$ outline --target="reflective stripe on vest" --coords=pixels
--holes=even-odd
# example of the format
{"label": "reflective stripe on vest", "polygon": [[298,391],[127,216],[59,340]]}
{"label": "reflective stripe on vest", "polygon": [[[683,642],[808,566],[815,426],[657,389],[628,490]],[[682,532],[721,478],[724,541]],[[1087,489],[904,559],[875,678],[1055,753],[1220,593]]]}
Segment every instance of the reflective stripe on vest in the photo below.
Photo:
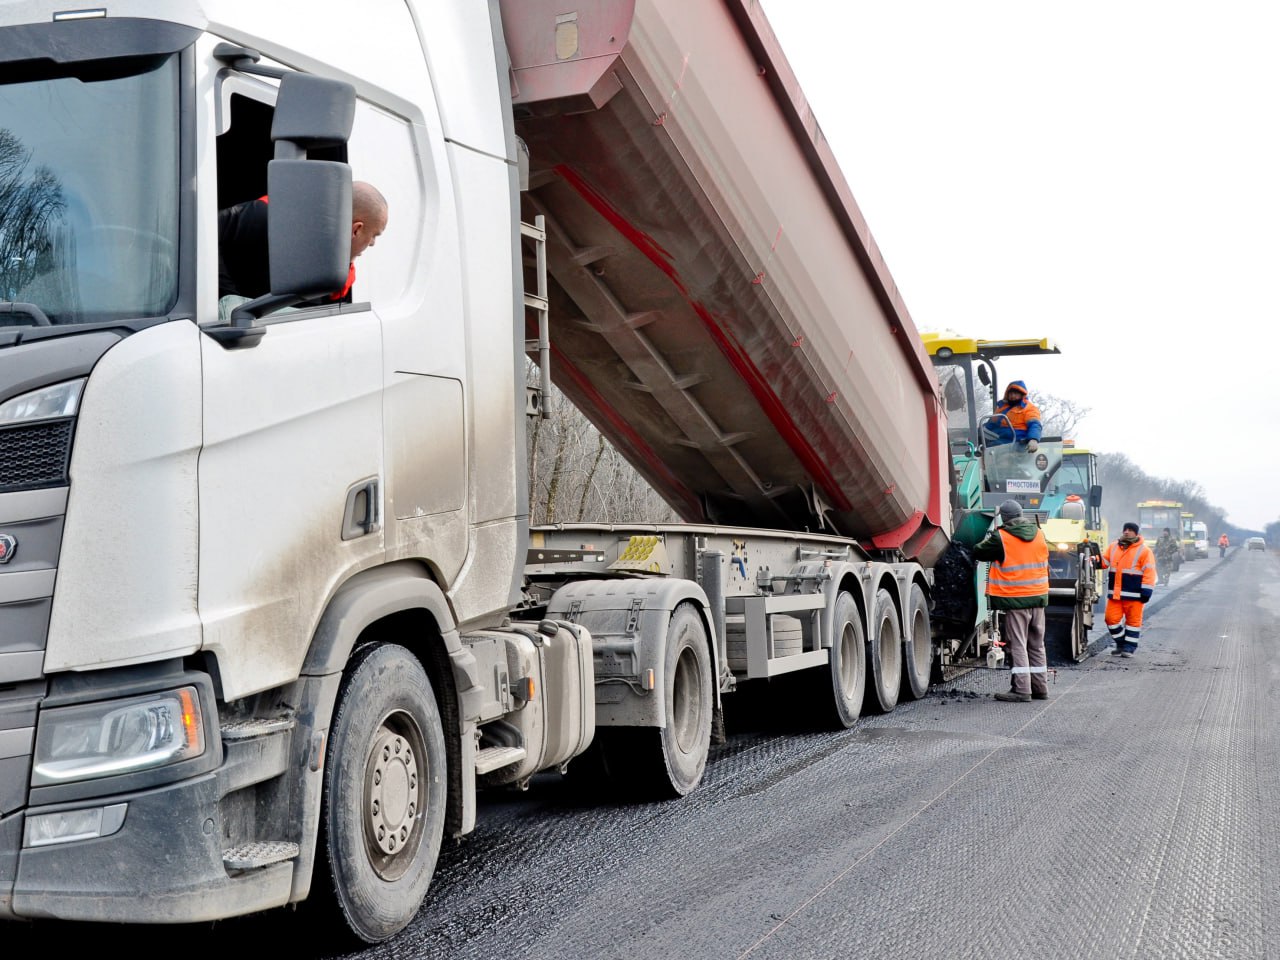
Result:
{"label": "reflective stripe on vest", "polygon": [[995,597],[1018,598],[1044,596],[1048,594],[1049,579],[1048,550],[1042,531],[1037,530],[1034,538],[1031,542],[1024,541],[1000,529],[1005,555],[1004,560],[992,562],[989,573],[988,595]]}

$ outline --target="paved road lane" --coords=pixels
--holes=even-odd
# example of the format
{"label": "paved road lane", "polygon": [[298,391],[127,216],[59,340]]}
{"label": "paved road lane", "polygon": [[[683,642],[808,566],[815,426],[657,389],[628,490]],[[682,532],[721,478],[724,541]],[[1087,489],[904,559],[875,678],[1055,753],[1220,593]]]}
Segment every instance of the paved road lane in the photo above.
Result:
{"label": "paved road lane", "polygon": [[[656,958],[898,958],[971,957],[1280,958],[1280,850],[1273,822],[1280,807],[1280,739],[1274,720],[1280,695],[1280,559],[1269,553],[1240,554],[1193,564],[1184,587],[1153,604],[1138,658],[1122,661],[1103,654],[1058,670],[1049,701],[1003,705],[990,697],[1008,684],[1006,672],[980,670],[922,699],[838,733],[809,731],[780,717],[730,715],[732,737],[715,751],[703,788],[684,800],[660,804],[590,803],[558,776],[540,778],[531,791],[486,798],[477,833],[445,849],[430,902],[400,938],[359,955],[370,958],[609,960]],[[330,956],[332,944],[300,944],[308,925],[289,911],[188,933],[192,956],[233,955],[248,943],[291,944],[289,956]],[[102,949],[148,950],[175,943],[170,929],[98,927],[91,934]],[[84,930],[40,923],[5,946],[47,947]]]}

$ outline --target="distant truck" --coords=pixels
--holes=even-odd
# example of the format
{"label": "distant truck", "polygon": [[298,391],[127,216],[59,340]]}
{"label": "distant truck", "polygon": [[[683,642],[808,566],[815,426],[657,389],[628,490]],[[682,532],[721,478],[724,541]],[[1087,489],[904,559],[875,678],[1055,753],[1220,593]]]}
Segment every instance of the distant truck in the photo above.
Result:
{"label": "distant truck", "polygon": [[1206,522],[1193,520],[1192,525],[1192,531],[1194,543],[1194,549],[1196,557],[1201,558],[1208,558],[1209,554],[1209,542]]}
{"label": "distant truck", "polygon": [[[1136,504],[1139,519],[1140,533],[1147,547],[1154,551],[1157,541],[1163,530],[1167,528],[1176,539],[1181,539],[1182,521],[1182,503],[1168,500],[1147,500]],[[1172,571],[1177,572],[1180,568],[1183,557],[1181,550],[1173,556]]]}
{"label": "distant truck", "polygon": [[1194,513],[1183,511],[1180,516],[1180,543],[1182,560],[1189,562],[1197,559],[1199,555],[1196,549],[1196,539],[1194,527],[1195,522]]}

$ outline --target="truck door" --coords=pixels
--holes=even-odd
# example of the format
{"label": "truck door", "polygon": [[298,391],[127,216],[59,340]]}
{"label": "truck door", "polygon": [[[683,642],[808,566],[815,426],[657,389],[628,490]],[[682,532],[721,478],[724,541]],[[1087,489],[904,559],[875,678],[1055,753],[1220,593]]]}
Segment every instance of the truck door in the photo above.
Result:
{"label": "truck door", "polygon": [[[229,349],[210,338],[203,338],[204,438],[199,467],[200,529],[199,607],[207,648],[216,654],[227,700],[280,684],[296,676],[316,624],[333,589],[356,569],[380,561],[384,552],[381,518],[384,494],[382,325],[375,311],[362,298],[358,279],[349,302],[274,313],[260,321],[267,333],[251,348]],[[202,212],[263,196],[270,148],[268,134],[277,85],[271,80],[220,71],[213,83],[213,106],[204,135],[218,135],[218,179],[203,176],[199,187]],[[213,280],[209,256],[201,257],[202,305],[210,304],[207,287]],[[216,245],[216,235],[203,220],[201,241]],[[209,50],[202,62],[218,69]]]}

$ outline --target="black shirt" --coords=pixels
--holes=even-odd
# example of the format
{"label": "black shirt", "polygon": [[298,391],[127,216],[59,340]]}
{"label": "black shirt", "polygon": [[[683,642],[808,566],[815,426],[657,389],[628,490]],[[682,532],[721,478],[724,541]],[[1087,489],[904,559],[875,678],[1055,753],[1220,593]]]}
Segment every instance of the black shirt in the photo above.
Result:
{"label": "black shirt", "polygon": [[270,292],[270,274],[268,244],[268,204],[262,198],[238,204],[220,211],[218,216],[219,256],[219,297],[234,295],[257,298]]}

